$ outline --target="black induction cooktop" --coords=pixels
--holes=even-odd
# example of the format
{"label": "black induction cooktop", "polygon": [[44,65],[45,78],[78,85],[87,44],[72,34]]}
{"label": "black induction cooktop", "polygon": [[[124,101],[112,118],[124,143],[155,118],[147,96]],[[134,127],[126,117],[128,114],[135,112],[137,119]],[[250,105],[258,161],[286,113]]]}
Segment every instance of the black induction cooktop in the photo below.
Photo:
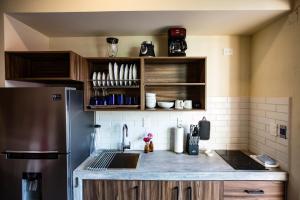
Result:
{"label": "black induction cooktop", "polygon": [[221,156],[225,161],[235,169],[238,170],[267,170],[264,166],[260,164],[244,153],[242,151],[238,150],[216,150],[215,152]]}

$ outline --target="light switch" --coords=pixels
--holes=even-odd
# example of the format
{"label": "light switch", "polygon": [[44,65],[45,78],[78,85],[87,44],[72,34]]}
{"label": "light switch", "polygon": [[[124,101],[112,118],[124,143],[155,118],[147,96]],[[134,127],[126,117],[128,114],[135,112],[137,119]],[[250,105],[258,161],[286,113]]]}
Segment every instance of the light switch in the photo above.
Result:
{"label": "light switch", "polygon": [[233,53],[233,49],[231,48],[224,48],[223,51],[223,55],[227,56],[231,56]]}
{"label": "light switch", "polygon": [[276,137],[278,135],[277,131],[278,132],[277,124],[275,123],[270,123],[268,129],[269,134]]}

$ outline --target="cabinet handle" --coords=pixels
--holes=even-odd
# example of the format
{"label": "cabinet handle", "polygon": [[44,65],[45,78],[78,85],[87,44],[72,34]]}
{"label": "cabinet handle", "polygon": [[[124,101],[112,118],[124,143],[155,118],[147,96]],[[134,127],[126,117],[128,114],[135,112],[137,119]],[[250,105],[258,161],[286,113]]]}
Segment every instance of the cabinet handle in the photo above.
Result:
{"label": "cabinet handle", "polygon": [[192,200],[192,187],[188,187],[187,190],[188,190],[189,200]]}
{"label": "cabinet handle", "polygon": [[176,200],[179,200],[179,187],[178,186],[173,189],[176,190]]}
{"label": "cabinet handle", "polygon": [[255,189],[249,190],[247,189],[243,191],[246,193],[252,195],[260,195],[264,194],[264,191],[259,189]]}
{"label": "cabinet handle", "polygon": [[136,200],[139,200],[139,186],[135,186],[134,188],[136,197]]}

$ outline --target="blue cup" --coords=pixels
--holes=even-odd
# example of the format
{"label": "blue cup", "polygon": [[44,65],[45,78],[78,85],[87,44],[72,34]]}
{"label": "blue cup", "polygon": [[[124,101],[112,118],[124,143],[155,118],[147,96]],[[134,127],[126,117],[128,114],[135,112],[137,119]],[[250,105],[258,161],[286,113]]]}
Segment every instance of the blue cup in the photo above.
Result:
{"label": "blue cup", "polygon": [[105,105],[105,100],[106,102],[105,98],[106,97],[97,97],[97,105]]}
{"label": "blue cup", "polygon": [[132,97],[130,96],[126,96],[125,99],[125,105],[131,105],[132,101]]}
{"label": "blue cup", "polygon": [[106,98],[106,101],[107,105],[115,105],[116,102],[115,101],[116,98],[114,97],[117,95],[114,94],[110,94],[112,95],[108,95]]}
{"label": "blue cup", "polygon": [[139,98],[135,96],[133,98],[132,96],[131,103],[133,105],[138,105],[139,103]]}
{"label": "blue cup", "polygon": [[123,105],[124,103],[124,95],[122,94],[118,94],[117,97],[117,105]]}
{"label": "blue cup", "polygon": [[90,99],[90,105],[98,105],[96,104],[97,100],[95,96],[92,96]]}

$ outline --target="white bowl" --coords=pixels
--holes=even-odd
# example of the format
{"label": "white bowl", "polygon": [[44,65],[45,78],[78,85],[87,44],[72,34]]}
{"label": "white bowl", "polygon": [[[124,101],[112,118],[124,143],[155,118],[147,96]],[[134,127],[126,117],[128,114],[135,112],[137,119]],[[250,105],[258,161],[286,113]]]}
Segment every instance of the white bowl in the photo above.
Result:
{"label": "white bowl", "polygon": [[162,108],[169,109],[174,106],[174,102],[157,102],[158,106]]}
{"label": "white bowl", "polygon": [[146,93],[146,97],[156,97],[156,93]]}
{"label": "white bowl", "polygon": [[156,98],[146,98],[146,101],[156,101]]}
{"label": "white bowl", "polygon": [[146,102],[146,106],[147,108],[151,108],[151,109],[156,107],[156,102]]}

